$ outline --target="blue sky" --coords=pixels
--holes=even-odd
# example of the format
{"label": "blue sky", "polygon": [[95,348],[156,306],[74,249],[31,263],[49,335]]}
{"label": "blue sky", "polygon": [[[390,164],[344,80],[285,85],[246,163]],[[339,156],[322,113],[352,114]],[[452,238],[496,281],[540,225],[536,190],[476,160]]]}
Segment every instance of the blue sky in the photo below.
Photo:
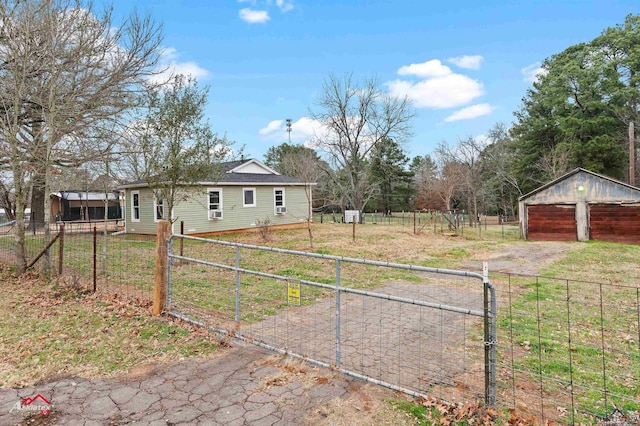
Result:
{"label": "blue sky", "polygon": [[245,145],[245,155],[262,160],[269,147],[287,141],[284,119],[292,119],[291,143],[304,143],[310,139],[317,125],[308,117],[329,73],[340,75],[351,72],[356,79],[376,77],[384,90],[409,96],[415,107],[414,134],[404,145],[409,156],[430,154],[441,140],[450,144],[467,137],[481,137],[497,122],[511,123],[537,68],[544,59],[574,44],[592,40],[606,28],[623,22],[626,15],[640,13],[640,4],[635,0],[584,1],[542,0],[525,2],[488,0],[484,1],[299,0],[118,0],[113,3],[117,15],[125,15],[134,10],[150,15],[164,26],[164,62],[179,72],[194,74],[201,84],[211,86],[206,113],[215,131],[225,134],[239,146]]}

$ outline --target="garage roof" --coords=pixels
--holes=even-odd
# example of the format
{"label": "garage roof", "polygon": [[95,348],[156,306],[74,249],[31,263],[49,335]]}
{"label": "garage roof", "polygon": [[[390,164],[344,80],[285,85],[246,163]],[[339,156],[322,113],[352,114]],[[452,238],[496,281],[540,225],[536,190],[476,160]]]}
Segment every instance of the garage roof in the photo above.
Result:
{"label": "garage roof", "polygon": [[628,184],[603,175],[592,172],[583,168],[576,168],[570,172],[518,198],[520,202],[530,199],[537,199],[542,198],[555,203],[560,202],[564,199],[569,202],[575,198],[578,192],[583,192],[582,196],[587,198],[587,201],[601,201],[636,202],[640,201],[640,188],[635,187]]}

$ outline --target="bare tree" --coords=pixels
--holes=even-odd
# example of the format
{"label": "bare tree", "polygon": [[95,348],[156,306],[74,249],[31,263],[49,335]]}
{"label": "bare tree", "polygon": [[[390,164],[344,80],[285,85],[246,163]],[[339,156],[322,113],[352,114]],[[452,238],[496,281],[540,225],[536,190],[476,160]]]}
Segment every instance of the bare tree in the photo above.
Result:
{"label": "bare tree", "polygon": [[517,213],[517,201],[519,196],[523,195],[516,167],[517,163],[516,146],[506,127],[501,123],[497,123],[486,133],[489,144],[483,150],[481,155],[483,180],[486,194],[491,198],[495,198],[496,206],[505,216],[512,217]]}
{"label": "bare tree", "polygon": [[[49,198],[45,196],[52,166],[77,166],[88,160],[98,158],[110,151],[109,139],[102,138],[107,128],[111,132],[120,115],[135,103],[137,94],[146,78],[152,74],[160,52],[161,29],[149,19],[134,15],[127,17],[122,25],[117,25],[109,8],[97,14],[91,5],[78,0],[36,0],[30,1],[11,0],[0,3],[0,130],[0,160],[8,164],[12,175],[16,205],[16,240],[17,270],[23,272],[26,266],[24,246],[24,210],[27,200],[29,182],[33,183],[36,196],[32,205],[35,211],[42,211],[42,220],[48,224]],[[48,236],[48,226],[44,229]]]}
{"label": "bare tree", "polygon": [[[0,206],[5,212],[6,219],[10,221],[15,220],[15,197],[13,192],[12,187],[8,181],[5,182],[4,179],[0,181]],[[0,176],[6,175],[4,173],[0,173]]]}
{"label": "bare tree", "polygon": [[411,121],[415,115],[407,98],[399,99],[381,92],[378,81],[370,78],[361,83],[354,81],[351,74],[341,77],[330,75],[324,82],[323,91],[316,103],[318,109],[310,113],[312,118],[321,122],[324,128],[324,134],[316,136],[315,141],[318,147],[327,153],[335,173],[328,173],[337,189],[336,193],[343,197],[346,207],[362,211],[367,203],[375,193],[378,184],[371,178],[370,153],[382,140],[389,138],[400,143],[411,134]]}
{"label": "bare tree", "polygon": [[[462,166],[466,172],[462,177],[469,199],[469,210],[473,210],[474,217],[478,216],[478,198],[482,190],[483,185],[481,173],[481,165],[480,156],[483,150],[483,145],[471,137],[465,139],[460,139],[454,147],[451,147],[444,141],[440,143],[436,151],[441,158],[445,159],[445,163],[456,163]],[[471,222],[471,214],[470,216],[470,224]]]}
{"label": "bare tree", "polygon": [[[418,157],[414,158],[413,171],[414,171],[413,184],[416,194],[415,206],[419,209],[441,209],[441,204],[446,201],[441,197],[441,187],[439,179],[439,173],[437,164],[433,160],[429,154],[424,157]],[[449,196],[444,198],[450,199]]]}
{"label": "bare tree", "polygon": [[455,195],[460,193],[461,189],[465,186],[465,183],[467,172],[461,163],[447,159],[442,159],[439,169],[437,178],[434,183],[434,186],[445,206],[446,210],[452,210],[453,206],[452,201]]}
{"label": "bare tree", "polygon": [[304,188],[308,206],[305,219],[307,223],[307,227],[309,238],[310,248],[313,248],[313,235],[311,227],[311,223],[313,218],[313,187],[317,182],[323,172],[323,162],[313,150],[309,149],[290,153],[284,156],[282,163],[283,168],[287,170],[288,174],[304,182]]}
{"label": "bare tree", "polygon": [[534,168],[540,173],[537,177],[533,177],[534,181],[542,184],[562,176],[568,172],[570,168],[570,152],[566,147],[561,144],[559,144],[543,154],[539,161],[534,164]]}

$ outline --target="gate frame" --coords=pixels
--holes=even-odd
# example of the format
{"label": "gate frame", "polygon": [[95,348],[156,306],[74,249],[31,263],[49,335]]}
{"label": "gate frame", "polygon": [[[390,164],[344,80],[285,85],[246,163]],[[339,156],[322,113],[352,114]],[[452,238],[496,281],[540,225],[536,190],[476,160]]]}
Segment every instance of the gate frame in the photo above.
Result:
{"label": "gate frame", "polygon": [[[157,265],[161,265],[164,271],[156,270],[156,278],[161,274],[166,280],[164,285],[155,285],[154,308],[200,327],[207,326],[184,315],[165,310],[171,306],[171,267],[172,259],[235,271],[235,324],[239,323],[240,273],[244,273],[289,281],[288,277],[240,268],[240,248],[258,250],[334,261],[336,266],[336,285],[330,285],[304,280],[297,280],[304,284],[336,290],[336,343],[335,366],[315,360],[251,339],[247,339],[235,330],[226,330],[210,329],[259,346],[300,359],[327,368],[333,368],[344,374],[418,397],[426,397],[426,395],[344,369],[340,365],[340,292],[346,292],[455,312],[483,317],[484,375],[484,402],[486,406],[492,406],[496,403],[497,327],[497,305],[495,288],[489,278],[488,262],[483,262],[483,273],[479,274],[475,272],[427,267],[389,262],[376,261],[269,247],[216,240],[173,233],[168,239],[158,238]],[[340,278],[341,262],[354,263],[431,273],[477,278],[483,281],[483,312],[479,311],[367,291],[342,287]],[[236,248],[235,265],[231,266],[173,254],[173,238],[192,240]]]}

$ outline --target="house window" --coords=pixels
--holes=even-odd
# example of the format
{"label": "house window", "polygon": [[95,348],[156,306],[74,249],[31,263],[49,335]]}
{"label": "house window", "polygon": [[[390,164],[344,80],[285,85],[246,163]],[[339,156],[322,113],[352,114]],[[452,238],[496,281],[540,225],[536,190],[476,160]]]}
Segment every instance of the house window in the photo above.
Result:
{"label": "house window", "polygon": [[285,206],[284,199],[284,189],[280,188],[275,188],[274,191],[275,206],[277,207],[281,207]]}
{"label": "house window", "polygon": [[160,199],[161,200],[154,199],[154,203],[155,219],[156,222],[163,219],[164,217],[164,200]]}
{"label": "house window", "polygon": [[139,222],[140,220],[140,196],[139,191],[132,191],[132,221],[135,222]]}
{"label": "house window", "polygon": [[243,207],[256,207],[256,192],[255,188],[243,188]]}
{"label": "house window", "polygon": [[274,200],[275,214],[284,214],[286,213],[284,188],[275,188],[274,191]]}
{"label": "house window", "polygon": [[215,188],[207,189],[208,199],[207,201],[208,205],[208,216],[209,220],[218,219],[222,218],[223,205],[222,204],[222,189]]}

